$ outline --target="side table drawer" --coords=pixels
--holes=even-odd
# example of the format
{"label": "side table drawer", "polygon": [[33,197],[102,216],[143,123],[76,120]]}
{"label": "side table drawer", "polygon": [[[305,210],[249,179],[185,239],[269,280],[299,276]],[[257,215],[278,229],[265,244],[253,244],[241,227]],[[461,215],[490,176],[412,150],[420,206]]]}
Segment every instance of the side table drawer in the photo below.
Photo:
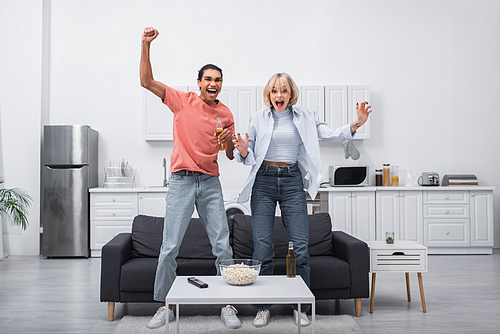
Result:
{"label": "side table drawer", "polygon": [[469,205],[424,205],[424,218],[469,218]]}
{"label": "side table drawer", "polygon": [[374,271],[414,271],[419,272],[427,270],[426,261],[426,250],[422,249],[409,250],[395,249],[371,249],[371,270]]}

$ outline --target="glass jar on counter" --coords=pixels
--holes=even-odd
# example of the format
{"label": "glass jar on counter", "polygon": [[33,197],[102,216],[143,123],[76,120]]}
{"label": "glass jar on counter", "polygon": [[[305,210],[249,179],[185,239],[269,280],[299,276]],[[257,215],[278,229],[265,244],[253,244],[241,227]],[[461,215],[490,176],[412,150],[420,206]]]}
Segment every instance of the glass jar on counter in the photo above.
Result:
{"label": "glass jar on counter", "polygon": [[394,165],[392,166],[391,167],[391,185],[394,186],[399,186],[398,168],[398,166]]}
{"label": "glass jar on counter", "polygon": [[383,164],[383,176],[384,186],[389,186],[391,185],[390,172],[390,164]]}
{"label": "glass jar on counter", "polygon": [[382,169],[375,169],[375,186],[383,186],[383,178]]}

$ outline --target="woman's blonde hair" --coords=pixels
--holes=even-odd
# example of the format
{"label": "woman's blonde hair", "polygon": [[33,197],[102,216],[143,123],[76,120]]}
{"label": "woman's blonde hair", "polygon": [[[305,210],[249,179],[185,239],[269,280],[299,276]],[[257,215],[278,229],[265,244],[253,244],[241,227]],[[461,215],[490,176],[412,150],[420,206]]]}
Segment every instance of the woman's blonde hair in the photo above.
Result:
{"label": "woman's blonde hair", "polygon": [[288,74],[283,72],[284,73],[277,73],[272,76],[269,80],[265,87],[263,92],[263,96],[264,102],[266,106],[271,107],[272,105],[270,98],[270,94],[273,88],[273,87],[280,88],[275,86],[276,82],[280,81],[284,84],[287,89],[291,94],[290,100],[287,106],[292,106],[296,104],[299,96],[299,91],[297,86],[292,78]]}

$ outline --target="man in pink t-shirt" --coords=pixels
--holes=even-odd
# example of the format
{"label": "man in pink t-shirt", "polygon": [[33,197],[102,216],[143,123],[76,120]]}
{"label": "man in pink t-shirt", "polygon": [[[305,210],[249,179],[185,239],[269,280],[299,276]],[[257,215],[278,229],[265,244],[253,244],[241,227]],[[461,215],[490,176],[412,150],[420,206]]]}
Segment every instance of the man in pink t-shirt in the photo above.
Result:
{"label": "man in pink t-shirt", "polygon": [[[148,323],[148,328],[157,328],[174,319],[171,305],[165,306],[165,298],[176,276],[176,259],[182,241],[195,207],[206,230],[212,246],[213,253],[217,258],[215,266],[218,273],[218,263],[223,260],[232,258],[232,250],[229,244],[229,232],[219,177],[219,170],[217,160],[219,151],[218,144],[226,144],[226,156],[232,160],[234,147],[231,139],[234,132],[234,119],[229,109],[216,98],[222,87],[222,70],[211,63],[199,70],[197,83],[200,90],[200,96],[193,92],[182,92],[171,88],[153,78],[150,56],[150,44],[160,34],[155,28],[145,28],[142,37],[140,72],[141,85],[159,97],[173,113],[173,129],[174,147],[171,156],[171,176],[167,193],[163,240],[157,267],[154,289],[154,299],[164,303]],[[238,328],[242,325],[236,315],[237,311],[232,305],[224,305],[220,315],[228,328]],[[220,119],[223,130],[216,138],[217,119]]]}

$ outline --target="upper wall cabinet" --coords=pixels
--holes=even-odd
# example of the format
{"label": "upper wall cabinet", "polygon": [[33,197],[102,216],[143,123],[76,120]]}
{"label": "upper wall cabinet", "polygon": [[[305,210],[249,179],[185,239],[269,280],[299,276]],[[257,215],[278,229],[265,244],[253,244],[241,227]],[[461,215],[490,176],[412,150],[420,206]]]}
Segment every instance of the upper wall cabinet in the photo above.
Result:
{"label": "upper wall cabinet", "polygon": [[[143,108],[142,131],[142,140],[163,141],[173,140],[173,114],[169,108],[161,101],[161,99],[149,91],[145,89],[143,91]],[[182,91],[188,91],[188,86],[174,86],[173,88]]]}
{"label": "upper wall cabinet", "polygon": [[[357,119],[356,108],[356,104],[365,101],[369,102],[370,98],[370,88],[366,85],[357,85],[353,86],[325,86],[325,120],[331,127],[336,128],[351,123]],[[355,139],[370,139],[370,116],[367,122],[362,127],[358,129],[356,134]]]}
{"label": "upper wall cabinet", "polygon": [[[301,86],[297,105],[306,108],[317,111],[320,120],[326,122],[333,128],[339,127],[352,122],[357,118],[356,111],[356,102],[369,101],[370,95],[369,86]],[[219,94],[218,99],[232,111],[235,122],[235,131],[243,134],[247,131],[250,118],[253,112],[267,108],[263,101],[263,86],[224,86]],[[173,140],[173,114],[161,101],[158,97],[144,89],[143,96],[143,140],[152,141],[166,141]],[[370,139],[370,119],[357,131],[355,139]],[[199,93],[199,86],[175,86],[174,89]]]}

